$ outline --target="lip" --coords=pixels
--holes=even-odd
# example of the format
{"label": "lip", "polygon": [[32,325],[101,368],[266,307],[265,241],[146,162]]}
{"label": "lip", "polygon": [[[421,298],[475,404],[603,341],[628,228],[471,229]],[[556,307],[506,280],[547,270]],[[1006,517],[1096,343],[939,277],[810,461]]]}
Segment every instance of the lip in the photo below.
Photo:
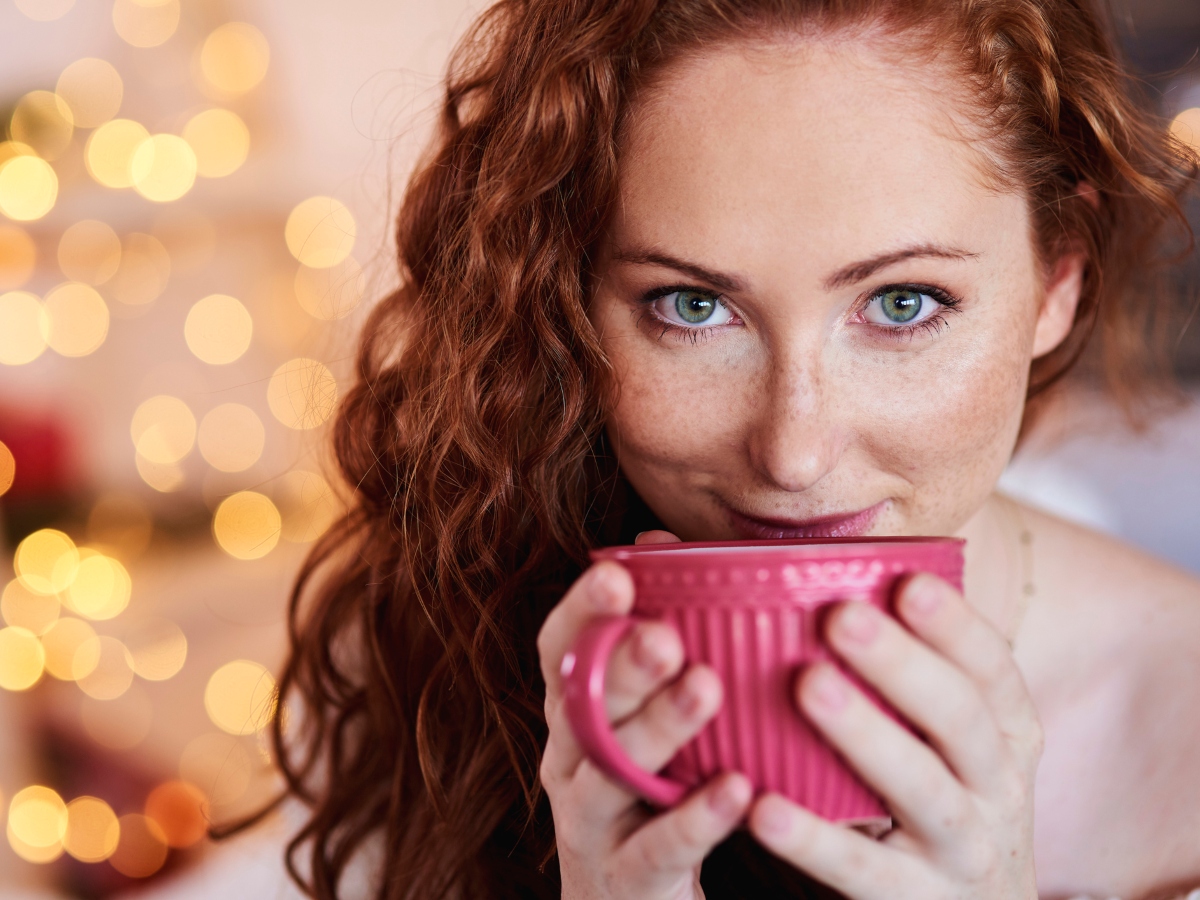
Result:
{"label": "lip", "polygon": [[835,514],[799,520],[768,518],[747,515],[730,508],[726,508],[735,529],[743,539],[773,540],[805,538],[833,538],[862,536],[868,532],[887,501],[882,501],[872,506],[855,512]]}

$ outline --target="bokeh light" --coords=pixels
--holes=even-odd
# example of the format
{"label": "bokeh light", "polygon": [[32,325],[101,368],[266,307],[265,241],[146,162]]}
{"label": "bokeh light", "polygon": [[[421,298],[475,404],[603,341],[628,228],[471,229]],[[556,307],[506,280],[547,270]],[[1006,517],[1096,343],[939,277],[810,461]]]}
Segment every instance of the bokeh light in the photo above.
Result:
{"label": "bokeh light", "polygon": [[44,22],[53,21],[61,18],[75,6],[75,0],[14,0],[16,7],[29,18],[35,21]]}
{"label": "bokeh light", "polygon": [[210,678],[205,689],[204,704],[210,720],[222,730],[232,735],[251,735],[267,726],[275,710],[275,680],[264,665],[245,659],[229,662],[217,669]]}
{"label": "bokeh light", "polygon": [[59,619],[61,604],[54,594],[41,594],[31,591],[17,579],[13,579],[6,585],[0,598],[0,612],[6,624],[23,628],[36,635],[42,635]]}
{"label": "bokeh light", "polygon": [[134,671],[129,652],[122,642],[115,637],[103,635],[88,640],[79,647],[72,664],[72,672],[81,690],[93,699],[107,701],[121,696],[133,683]]}
{"label": "bokeh light", "polygon": [[209,813],[207,797],[199,788],[188,782],[180,780],[172,780],[156,786],[147,797],[144,810],[145,815],[160,825],[169,847],[186,848],[199,842],[207,834]]}
{"label": "bokeh light", "polygon": [[167,395],[158,395],[143,402],[134,413],[131,425],[131,436],[138,455],[151,462],[161,464],[175,464],[187,456],[193,447],[196,436],[196,421],[190,409],[181,399]]}
{"label": "bokeh light", "polygon": [[352,251],[356,237],[357,226],[354,218],[346,206],[332,197],[318,196],[303,201],[292,210],[285,225],[285,240],[290,252],[300,263],[311,268],[328,268],[343,262]]}
{"label": "bokeh light", "polygon": [[75,223],[66,229],[59,240],[57,256],[61,271],[70,280],[91,285],[100,285],[110,280],[117,272],[121,262],[121,242],[115,231],[107,223],[86,219]]}
{"label": "bokeh light", "polygon": [[63,357],[82,357],[91,354],[103,344],[107,336],[109,327],[109,310],[100,294],[91,286],[75,282],[68,282],[52,290],[46,297],[44,303],[47,325],[46,341],[49,346]]}
{"label": "bokeh light", "polygon": [[16,473],[16,467],[15,458],[9,448],[2,442],[0,442],[0,496],[3,496],[11,488],[15,481]]}
{"label": "bokeh light", "polygon": [[168,851],[166,837],[158,823],[140,814],[128,814],[120,817],[119,822],[120,835],[118,844],[108,862],[120,873],[130,878],[147,878],[156,873],[166,861]]}
{"label": "bokeh light", "polygon": [[106,60],[88,57],[78,60],[65,68],[58,79],[55,92],[70,108],[76,128],[95,128],[114,118],[120,109],[124,93],[123,81],[115,68]]}
{"label": "bokeh light", "polygon": [[249,347],[253,331],[253,320],[245,306],[233,296],[214,294],[200,300],[192,306],[186,318],[184,332],[186,343],[194,355],[202,361],[214,365],[221,365],[234,362],[244,354]]}
{"label": "bokeh light", "polygon": [[264,426],[256,413],[248,407],[234,403],[226,403],[212,409],[204,417],[199,425],[198,444],[201,455],[215,469],[225,472],[240,472],[249,468],[260,459],[264,448],[266,434]]}
{"label": "bokeh light", "polygon": [[172,493],[180,490],[186,482],[186,475],[183,470],[178,464],[170,463],[158,463],[147,459],[140,454],[135,454],[135,464],[139,475],[148,486],[161,493]]}
{"label": "bokeh light", "polygon": [[197,174],[207,178],[218,178],[228,176],[242,166],[248,156],[250,145],[250,133],[242,119],[231,110],[217,108],[201,112],[188,121],[181,135],[195,152]]}
{"label": "bokeh light", "polygon": [[253,772],[253,760],[240,739],[224,733],[204,733],[189,742],[180,756],[179,771],[182,778],[200,788],[213,806],[220,807],[232,805],[244,796],[250,785]]}
{"label": "bokeh light", "polygon": [[100,553],[92,552],[82,556],[75,576],[65,593],[66,603],[76,613],[92,620],[107,620],[115,617],[125,610],[131,598],[132,582],[126,569],[119,561]]}
{"label": "bokeh light", "polygon": [[183,630],[175,623],[163,618],[151,618],[140,623],[125,635],[125,643],[129,651],[135,673],[147,681],[164,681],[173,677],[182,669],[187,657],[188,642]]}
{"label": "bokeh light", "polygon": [[45,668],[45,652],[37,636],[33,632],[19,626],[8,626],[0,630],[0,688],[11,691],[24,691],[36,684],[40,680]]}
{"label": "bokeh light", "polygon": [[179,24],[181,10],[179,0],[116,0],[113,6],[112,19],[118,35],[134,47],[147,48],[161,45],[174,34]]}
{"label": "bokeh light", "polygon": [[1170,127],[1171,134],[1179,140],[1192,148],[1195,152],[1200,153],[1200,107],[1192,107],[1184,110],[1175,116]]}
{"label": "bokeh light", "polygon": [[71,109],[64,99],[53,92],[40,90],[28,93],[19,100],[12,114],[9,128],[12,139],[32,147],[39,156],[46,160],[54,160],[61,156],[70,144],[74,131],[74,117]]}
{"label": "bokeh light", "polygon": [[85,163],[89,173],[95,181],[104,186],[117,189],[132,187],[134,183],[132,172],[132,160],[137,150],[150,136],[146,128],[139,123],[128,119],[114,119],[99,126],[90,136],[85,147]]}
{"label": "bokeh light", "polygon": [[58,178],[48,162],[36,156],[15,156],[0,165],[0,211],[9,218],[18,221],[31,221],[42,218],[54,207],[58,194]]}
{"label": "bokeh light", "polygon": [[148,234],[132,233],[125,238],[122,253],[121,264],[116,275],[107,288],[114,299],[127,306],[134,307],[147,305],[157,299],[166,288],[171,274],[171,259],[166,249],[158,239]]}
{"label": "bokeh light", "polygon": [[234,95],[245,93],[259,84],[265,76],[269,65],[270,53],[269,44],[260,31],[251,25],[241,22],[231,22],[216,28],[206,39],[200,52],[200,69],[206,85],[215,89],[219,94]]}
{"label": "bokeh light", "polygon": [[319,320],[332,321],[346,316],[359,305],[365,292],[365,277],[360,265],[352,256],[347,256],[343,261],[328,268],[316,269],[303,265],[298,268],[294,283],[296,297],[301,307],[310,315]]}
{"label": "bokeh light", "polygon": [[325,532],[341,512],[341,505],[327,481],[319,473],[303,470],[295,470],[283,475],[275,492],[282,517],[282,536],[284,540],[295,543],[306,543],[315,540]]}
{"label": "bokeh light", "polygon": [[28,282],[34,271],[37,258],[36,245],[26,231],[18,226],[0,223],[0,292],[23,287]]}
{"label": "bokeh light", "polygon": [[135,559],[146,550],[153,535],[153,519],[149,510],[139,498],[130,494],[119,492],[110,492],[100,496],[92,506],[87,522],[87,534],[89,543],[119,558],[127,560]]}
{"label": "bokeh light", "polygon": [[243,491],[234,494],[222,501],[215,512],[213,519],[213,534],[219,546],[233,557],[244,560],[258,559],[270,552],[278,543],[282,524],[280,513],[272,501],[262,494],[252,491]]}
{"label": "bokeh light", "polygon": [[116,814],[106,802],[96,797],[81,796],[66,805],[67,827],[62,842],[67,853],[79,861],[87,863],[99,863],[109,858],[117,848],[120,836],[120,827]]}
{"label": "bokeh light", "polygon": [[333,414],[337,400],[337,383],[328,368],[318,361],[306,358],[298,358],[286,362],[275,370],[268,384],[267,394],[269,407],[277,419],[291,429],[304,430],[315,428],[322,424]]}
{"label": "bokeh light", "polygon": [[13,366],[26,364],[38,358],[47,347],[45,337],[48,328],[47,315],[42,303],[35,295],[19,290],[0,295],[0,364]]}
{"label": "bokeh light", "polygon": [[139,745],[149,734],[153,721],[154,708],[148,694],[136,682],[123,694],[114,700],[96,700],[84,695],[81,705],[81,720],[86,734],[101,746],[114,750],[128,750]]}
{"label": "bokeh light", "polygon": [[47,787],[35,785],[19,790],[10,801],[7,828],[7,835],[11,846],[18,855],[30,862],[45,863],[52,861],[62,854],[62,842],[68,827],[67,807],[58,793]]}
{"label": "bokeh light", "polygon": [[62,616],[42,636],[41,640],[45,653],[45,667],[49,674],[62,681],[73,681],[75,657],[81,647],[97,635],[88,623],[75,617]]}
{"label": "bokeh light", "polygon": [[144,197],[155,202],[169,202],[179,199],[191,189],[195,182],[197,167],[196,155],[189,144],[182,137],[168,134],[157,134],[143,141],[135,151],[130,163],[130,172],[135,190]]}
{"label": "bokeh light", "polygon": [[63,532],[53,529],[41,529],[25,537],[18,546],[14,558],[14,566],[18,578],[24,586],[35,593],[54,594],[63,592],[73,581],[79,566],[80,554],[71,538]]}

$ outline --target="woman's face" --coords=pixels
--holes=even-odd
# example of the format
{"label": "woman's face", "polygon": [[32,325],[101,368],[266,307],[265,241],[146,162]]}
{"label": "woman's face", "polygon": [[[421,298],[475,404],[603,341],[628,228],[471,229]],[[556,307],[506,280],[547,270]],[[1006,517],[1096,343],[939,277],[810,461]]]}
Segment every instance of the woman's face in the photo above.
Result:
{"label": "woman's face", "polygon": [[954,532],[980,507],[1008,460],[1019,430],[1030,360],[1054,347],[1068,331],[1079,287],[1079,261],[1068,257],[1046,276],[1035,255],[1026,200],[989,186],[980,142],[971,142],[971,107],[950,75],[938,75],[923,52],[907,60],[891,43],[844,41],[724,47],[671,68],[636,109],[623,143],[619,203],[595,261],[591,315],[621,388],[608,425],[623,473],[666,526],[686,540]]}

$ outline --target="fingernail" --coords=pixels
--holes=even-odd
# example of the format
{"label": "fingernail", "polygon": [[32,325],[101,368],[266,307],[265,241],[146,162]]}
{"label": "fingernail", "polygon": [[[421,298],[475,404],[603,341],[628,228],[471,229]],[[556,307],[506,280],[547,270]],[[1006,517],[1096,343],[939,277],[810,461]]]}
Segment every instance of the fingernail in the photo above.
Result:
{"label": "fingernail", "polygon": [[904,605],[908,611],[924,616],[932,615],[940,606],[943,598],[938,585],[926,579],[922,578],[909,586],[904,598]]}
{"label": "fingernail", "polygon": [[785,835],[790,831],[792,817],[780,798],[769,796],[761,800],[754,816],[754,822],[758,830],[777,837]]}
{"label": "fingernail", "polygon": [[594,570],[591,574],[591,582],[588,593],[593,607],[602,612],[610,612],[616,609],[618,599],[612,577],[605,567],[601,567]]}
{"label": "fingernail", "polygon": [[865,645],[871,643],[879,633],[879,613],[872,607],[862,602],[854,602],[846,605],[840,610],[834,624],[841,635],[857,643]]}
{"label": "fingernail", "polygon": [[838,712],[845,708],[849,699],[849,694],[844,679],[830,665],[823,665],[810,675],[807,684],[808,692],[815,703],[829,712]]}
{"label": "fingernail", "polygon": [[730,819],[741,815],[750,799],[751,795],[751,787],[746,777],[736,776],[726,778],[709,796],[708,800],[710,808],[721,817]]}
{"label": "fingernail", "polygon": [[675,690],[673,700],[680,712],[689,718],[695,715],[701,705],[701,700],[693,687],[691,678],[684,677]]}
{"label": "fingernail", "polygon": [[650,674],[658,674],[664,669],[667,661],[661,647],[657,646],[652,634],[645,630],[639,630],[635,638],[633,649],[633,656],[636,663]]}

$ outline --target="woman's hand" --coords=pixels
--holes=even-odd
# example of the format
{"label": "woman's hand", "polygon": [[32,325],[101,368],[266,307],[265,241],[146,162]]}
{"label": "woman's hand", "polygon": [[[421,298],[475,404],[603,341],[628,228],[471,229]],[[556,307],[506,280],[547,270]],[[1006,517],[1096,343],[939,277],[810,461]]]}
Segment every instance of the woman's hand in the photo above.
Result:
{"label": "woman's hand", "polygon": [[928,574],[911,578],[898,595],[897,610],[907,629],[867,604],[844,603],[829,619],[828,638],[836,653],[928,739],[925,744],[881,712],[830,664],[811,666],[797,682],[797,700],[803,712],[886,802],[899,826],[880,841],[824,821],[776,794],[760,797],[748,818],[753,835],[774,853],[854,900],[1037,900],[1032,846],[1034,777],[1043,744],[1040,723],[1007,643],[949,584]]}
{"label": "woman's hand", "polygon": [[[549,734],[541,766],[541,779],[552,806],[564,898],[626,898],[680,900],[701,897],[698,876],[701,860],[742,821],[751,799],[751,787],[744,775],[723,775],[695,791],[674,809],[655,816],[646,812],[632,793],[607,778],[584,757],[564,715],[560,669],[562,659],[582,629],[595,616],[628,614],[635,590],[627,572],[616,563],[604,562],[590,568],[574,585],[548,617],[537,640],[546,689],[546,712]],[[683,650],[675,630],[661,623],[641,622],[615,650],[607,668],[606,705],[620,743],[634,761],[651,771],[657,771],[716,714],[721,702],[721,681],[708,666],[691,666],[681,676]],[[641,543],[678,539],[657,531],[641,538]]]}

